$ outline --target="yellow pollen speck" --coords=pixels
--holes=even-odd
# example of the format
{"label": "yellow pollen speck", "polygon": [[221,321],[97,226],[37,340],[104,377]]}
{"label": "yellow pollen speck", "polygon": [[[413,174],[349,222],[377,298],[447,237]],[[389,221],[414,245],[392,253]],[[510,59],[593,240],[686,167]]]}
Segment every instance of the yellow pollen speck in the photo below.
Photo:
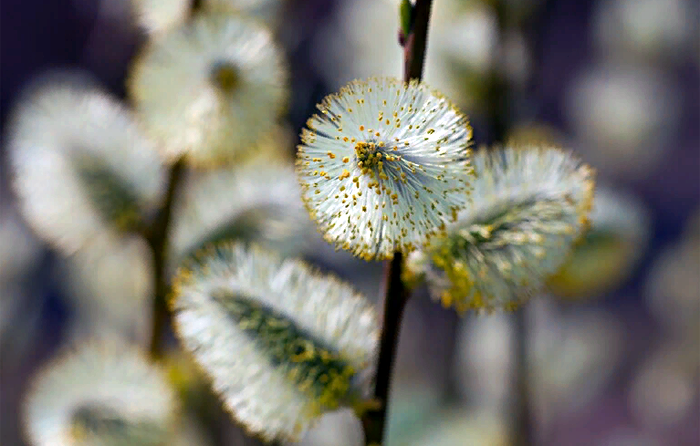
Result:
{"label": "yellow pollen speck", "polygon": [[328,156],[332,159],[335,159],[336,157],[336,155],[331,152],[328,152]]}
{"label": "yellow pollen speck", "polygon": [[345,157],[342,159],[343,163],[345,163],[349,162],[349,157]]}
{"label": "yellow pollen speck", "polygon": [[350,175],[349,171],[345,169],[344,169],[342,173],[339,175],[339,179],[342,180],[343,180],[349,177]]}

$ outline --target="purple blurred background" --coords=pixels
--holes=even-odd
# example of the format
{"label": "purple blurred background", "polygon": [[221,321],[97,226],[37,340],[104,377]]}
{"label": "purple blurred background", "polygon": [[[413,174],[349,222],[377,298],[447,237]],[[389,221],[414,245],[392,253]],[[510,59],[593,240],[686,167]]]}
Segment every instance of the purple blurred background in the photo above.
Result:
{"label": "purple blurred background", "polygon": [[[602,433],[624,427],[643,430],[628,408],[629,385],[637,368],[664,333],[642,296],[646,281],[657,255],[681,238],[690,218],[700,208],[700,90],[697,14],[691,20],[691,48],[686,56],[657,62],[678,100],[674,100],[675,129],[660,148],[663,155],[641,174],[615,175],[599,165],[604,180],[637,195],[650,210],[653,230],[649,248],[639,267],[620,289],[594,303],[621,319],[626,335],[625,358],[604,391],[594,402],[549,426],[541,436],[542,444],[561,445],[601,444]],[[84,68],[97,76],[113,93],[124,98],[124,80],[129,62],[145,39],[136,26],[127,22],[128,1],[66,0],[4,0],[1,5],[0,42],[2,67],[0,89],[2,135],[8,114],[21,89],[35,76],[53,67]],[[603,1],[549,0],[539,14],[536,29],[526,30],[531,42],[536,42],[530,53],[536,66],[524,100],[513,105],[516,120],[525,119],[548,124],[570,137],[578,131],[568,109],[572,84],[605,56],[594,42],[594,16]],[[24,338],[4,338],[0,342],[0,442],[4,445],[23,444],[19,437],[18,405],[30,374],[60,346],[64,329],[72,310],[49,273],[57,254],[44,250],[30,282],[31,298],[21,304],[20,314],[39,308],[36,331]],[[289,0],[284,7],[285,19],[278,32],[292,65],[292,101],[289,118],[296,132],[313,112],[315,104],[337,87],[319,68],[317,51],[324,24],[337,17],[343,1],[319,0]],[[453,316],[425,299],[411,303],[406,320],[420,318],[427,333],[412,352],[403,347],[399,364],[415,362],[414,355],[445,355],[440,329]],[[653,433],[665,444],[684,445],[700,444],[700,399],[695,395],[692,407],[680,420]],[[478,108],[464,110],[472,119],[476,144],[490,142],[488,114]],[[5,147],[0,157],[2,205],[12,205],[14,199],[9,191]],[[696,393],[700,379],[695,375]],[[16,324],[25,320],[18,315]]]}

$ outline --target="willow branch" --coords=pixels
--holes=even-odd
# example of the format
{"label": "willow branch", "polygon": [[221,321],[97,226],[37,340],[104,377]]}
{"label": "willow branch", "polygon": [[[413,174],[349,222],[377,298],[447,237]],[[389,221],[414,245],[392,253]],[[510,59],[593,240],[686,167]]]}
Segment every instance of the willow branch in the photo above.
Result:
{"label": "willow branch", "polygon": [[[408,294],[401,279],[401,272],[403,260],[402,253],[396,252],[387,266],[385,280],[386,288],[383,323],[374,394],[374,398],[379,404],[379,409],[367,411],[362,421],[364,426],[367,445],[381,445],[386,432],[386,423],[390,393],[392,372],[398,345],[400,328],[404,310],[408,299]],[[413,19],[412,30],[404,41],[404,81],[421,80],[427,44],[428,29],[432,0],[417,0],[413,9]]]}
{"label": "willow branch", "polygon": [[385,434],[387,413],[393,365],[397,351],[401,321],[408,296],[401,279],[402,254],[397,252],[392,260],[387,264],[386,273],[386,295],[384,308],[383,327],[380,342],[380,348],[374,394],[374,399],[380,404],[378,409],[368,411],[363,418],[363,423],[367,445],[373,445],[382,444],[382,439]]}
{"label": "willow branch", "polygon": [[[162,339],[165,328],[171,325],[167,304],[167,295],[169,286],[166,274],[166,266],[168,251],[168,235],[175,193],[181,179],[185,164],[184,155],[172,165],[168,173],[167,188],[164,200],[152,225],[144,230],[145,237],[151,249],[153,258],[154,279],[153,323],[149,351],[152,358],[159,359],[163,353]],[[192,21],[202,6],[202,0],[190,0],[188,19]]]}
{"label": "willow branch", "polygon": [[170,325],[167,303],[168,283],[166,275],[166,265],[168,250],[168,236],[175,193],[184,171],[184,158],[180,158],[169,170],[167,190],[165,198],[160,210],[147,234],[146,239],[151,249],[153,257],[154,279],[153,325],[149,350],[151,355],[154,359],[159,359],[162,354],[162,337],[165,327]]}
{"label": "willow branch", "polygon": [[428,31],[428,27],[432,4],[432,0],[417,0],[413,10],[413,28],[404,46],[404,80],[408,82],[411,79],[421,80],[425,61],[425,55],[427,47]]}

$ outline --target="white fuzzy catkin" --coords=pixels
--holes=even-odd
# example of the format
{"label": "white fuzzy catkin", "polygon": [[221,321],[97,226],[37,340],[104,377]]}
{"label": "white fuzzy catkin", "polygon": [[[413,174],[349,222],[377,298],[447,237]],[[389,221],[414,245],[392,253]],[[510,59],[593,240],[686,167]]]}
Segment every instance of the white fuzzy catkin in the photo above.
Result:
{"label": "white fuzzy catkin", "polygon": [[187,349],[212,379],[214,389],[222,396],[225,406],[247,430],[267,440],[296,440],[322,413],[347,405],[353,406],[366,396],[373,373],[379,331],[375,310],[363,297],[349,286],[332,277],[323,277],[300,261],[286,260],[256,247],[247,248],[241,243],[224,243],[202,253],[199,260],[181,269],[175,281],[172,305],[176,331]]}
{"label": "white fuzzy catkin", "polygon": [[287,94],[287,70],[281,53],[267,28],[241,16],[218,11],[210,12],[203,11],[187,23],[174,28],[148,44],[136,61],[127,84],[138,114],[146,130],[159,143],[159,147],[168,159],[173,160],[186,154],[189,163],[199,166],[209,166],[231,161],[243,154],[254,152],[256,146],[267,133],[274,130],[277,117],[286,104]]}
{"label": "white fuzzy catkin", "polygon": [[140,350],[115,341],[103,340],[89,342],[51,362],[33,381],[24,404],[24,424],[27,438],[33,446],[75,446],[79,445],[108,446],[122,445],[151,446],[166,444],[174,428],[178,410],[175,395],[160,370],[151,365]]}
{"label": "white fuzzy catkin", "polygon": [[[9,123],[8,153],[13,173],[13,185],[20,199],[20,207],[27,221],[40,236],[67,254],[72,254],[96,236],[119,228],[121,222],[125,224],[138,217],[131,205],[138,206],[140,212],[152,210],[160,197],[165,183],[164,170],[155,148],[138,130],[128,110],[116,100],[90,81],[86,76],[75,72],[55,73],[46,75],[28,88],[16,107]],[[110,198],[109,191],[101,196],[103,184],[85,184],[81,169],[90,168],[95,165],[108,172],[133,194],[134,203],[127,202],[122,214],[107,215],[99,209]],[[96,183],[104,179],[104,174],[90,178]]]}
{"label": "white fuzzy catkin", "polygon": [[433,239],[425,251],[408,260],[409,276],[425,273],[433,297],[441,300],[445,307],[454,306],[460,313],[469,309],[513,309],[542,287],[545,280],[563,264],[574,243],[583,233],[592,201],[594,184],[592,170],[569,153],[553,148],[524,147],[491,150],[481,150],[472,157],[477,179],[474,183],[473,204],[459,214],[458,221],[449,227],[447,236]]}
{"label": "white fuzzy catkin", "polygon": [[279,160],[264,156],[257,160],[232,167],[225,167],[212,170],[191,172],[183,184],[181,199],[175,204],[171,237],[172,242],[173,262],[179,262],[186,256],[194,253],[208,243],[228,238],[234,238],[257,243],[264,247],[286,255],[298,254],[312,234],[312,226],[300,197],[300,190],[293,167]]}
{"label": "white fuzzy catkin", "polygon": [[303,132],[297,158],[297,168],[307,209],[327,241],[364,259],[390,259],[395,251],[408,252],[421,246],[434,234],[444,230],[446,222],[451,221],[467,203],[473,172],[469,163],[471,129],[466,119],[450,101],[424,84],[413,81],[406,83],[392,78],[373,78],[366,81],[353,81],[336,94],[328,96],[318,107],[321,112],[309,119]]}

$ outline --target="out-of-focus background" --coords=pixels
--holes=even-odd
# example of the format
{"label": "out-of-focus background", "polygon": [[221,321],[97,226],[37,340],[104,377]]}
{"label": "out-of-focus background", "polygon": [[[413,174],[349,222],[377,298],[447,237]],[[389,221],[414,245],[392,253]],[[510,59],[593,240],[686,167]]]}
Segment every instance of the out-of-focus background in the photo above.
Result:
{"label": "out-of-focus background", "polygon": [[[560,141],[597,169],[600,189],[621,198],[599,213],[627,244],[611,251],[597,250],[570,268],[586,277],[590,290],[570,277],[559,277],[557,293],[544,294],[526,307],[530,336],[530,372],[537,437],[541,445],[700,445],[700,65],[699,4],[693,0],[434,0],[424,81],[446,93],[471,118],[476,145],[494,142],[494,96],[493,84],[508,85],[506,122],[509,136]],[[138,264],[143,247],[138,240],[119,246],[108,258],[67,259],[47,248],[27,226],[17,208],[3,147],[0,160],[0,376],[0,444],[23,445],[19,408],[30,378],[61,346],[101,329],[104,313],[118,320],[115,326],[136,340],[149,330],[149,265]],[[467,316],[462,319],[432,302],[420,287],[407,307],[391,407],[390,444],[505,445],[512,384],[512,326],[509,314]],[[24,86],[45,70],[56,67],[88,70],[115,94],[124,98],[124,75],[146,37],[133,18],[128,0],[3,0],[0,14],[0,96],[3,139],[8,115]],[[398,0],[286,0],[272,24],[291,64],[292,92],[288,120],[294,136],[322,98],[356,77],[402,74],[402,51],[398,44]],[[375,300],[380,288],[381,264],[360,262],[312,237],[302,255],[353,282]],[[343,413],[328,418],[305,440],[307,444],[357,444],[357,424]],[[218,438],[225,444],[244,444],[241,432],[231,425]],[[125,287],[133,296],[146,296],[125,308],[119,302]],[[109,308],[91,302],[96,294],[108,296]],[[553,295],[584,294],[574,299]]]}

